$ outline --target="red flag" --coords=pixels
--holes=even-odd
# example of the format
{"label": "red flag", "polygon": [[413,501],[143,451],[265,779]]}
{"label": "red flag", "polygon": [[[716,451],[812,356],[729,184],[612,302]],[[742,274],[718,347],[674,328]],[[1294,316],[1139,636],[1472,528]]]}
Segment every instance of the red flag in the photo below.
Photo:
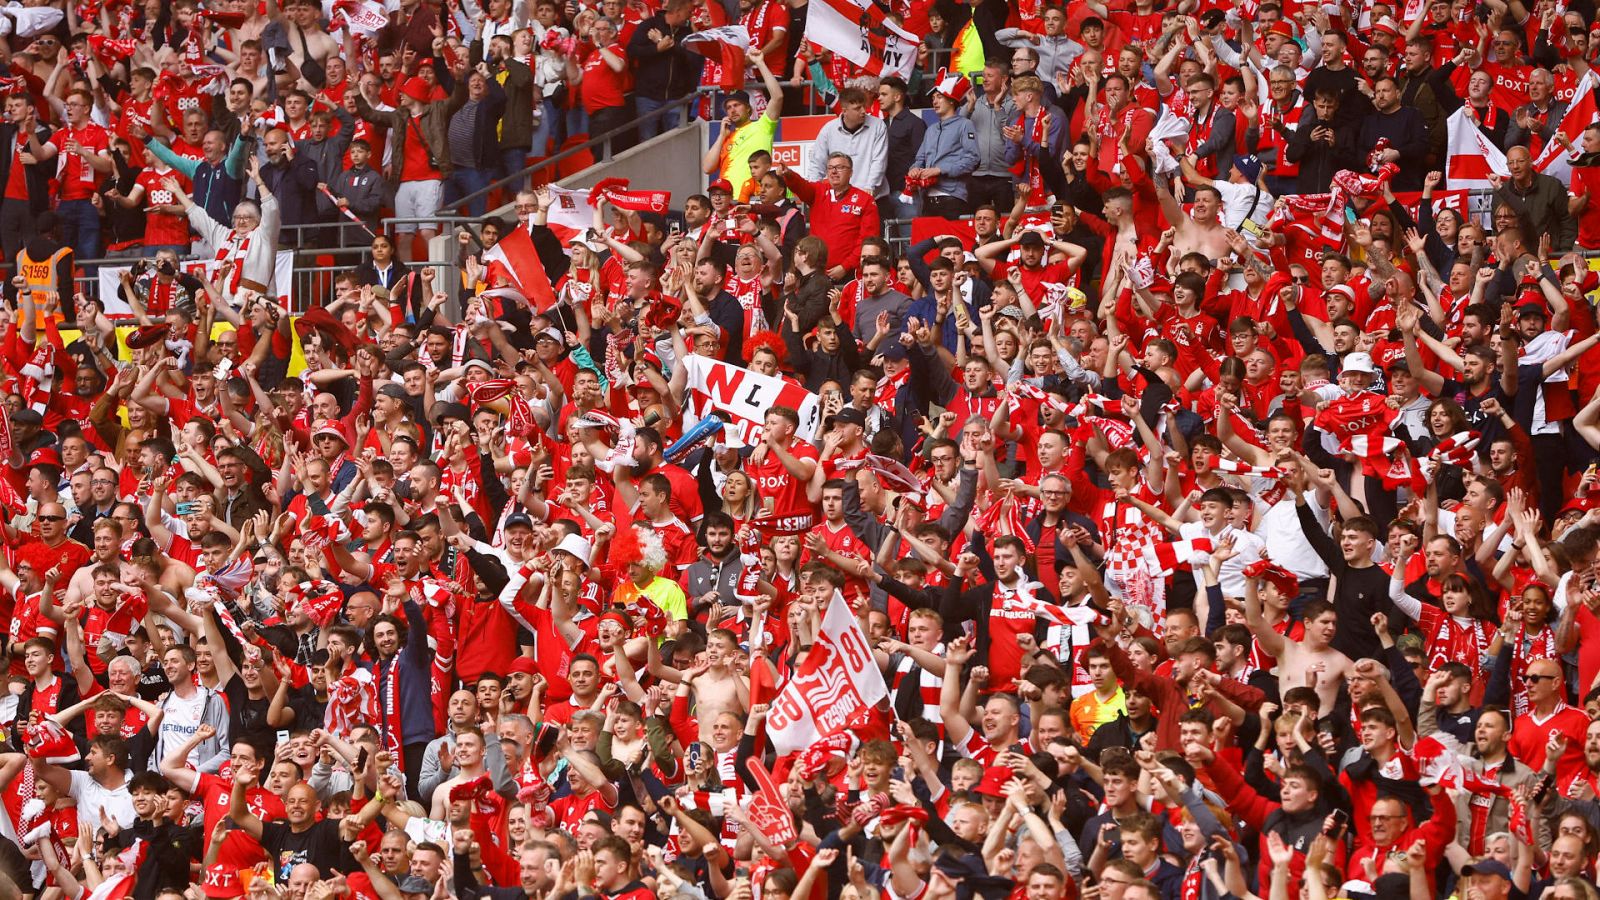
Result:
{"label": "red flag", "polygon": [[720,64],[720,86],[725,92],[742,88],[746,67],[746,54],[749,48],[749,32],[743,25],[728,25],[699,31],[683,38],[682,46],[706,57],[713,62]]}
{"label": "red flag", "polygon": [[1176,542],[1151,544],[1143,550],[1144,560],[1154,569],[1164,575],[1170,574],[1180,565],[1188,563],[1197,555],[1210,553],[1214,548],[1214,542],[1207,537],[1191,540],[1181,540]]}
{"label": "red flag", "polygon": [[517,228],[502,237],[483,257],[487,267],[486,279],[494,287],[497,274],[502,282],[510,282],[531,304],[536,312],[545,312],[555,305],[556,297],[528,230]]}

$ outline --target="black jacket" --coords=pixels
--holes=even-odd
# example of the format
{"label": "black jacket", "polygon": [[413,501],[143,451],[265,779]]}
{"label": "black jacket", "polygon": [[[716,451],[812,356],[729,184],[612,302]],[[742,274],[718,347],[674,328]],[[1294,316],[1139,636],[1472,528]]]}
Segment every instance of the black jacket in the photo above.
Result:
{"label": "black jacket", "polygon": [[[658,13],[637,24],[626,49],[627,56],[633,65],[636,96],[658,101],[681,98],[693,92],[699,83],[704,57],[684,47],[682,40],[692,32],[687,20],[674,27],[667,24],[664,13]],[[653,30],[673,38],[672,46],[663,51],[648,35]]]}
{"label": "black jacket", "polygon": [[307,157],[297,155],[280,163],[268,163],[260,167],[261,178],[276,199],[279,205],[281,224],[286,227],[319,222],[317,211],[318,184],[322,179],[316,162]]}
{"label": "black jacket", "polygon": [[[1353,135],[1349,129],[1337,127],[1337,118],[1330,120],[1319,119],[1311,108],[1307,107],[1289,141],[1286,152],[1287,160],[1300,166],[1297,187],[1302,193],[1322,193],[1329,189],[1333,175],[1341,168],[1348,168],[1353,152]],[[1310,140],[1313,130],[1320,127],[1333,128],[1334,140],[1332,145]]]}
{"label": "black jacket", "polygon": [[[25,164],[25,175],[28,188],[30,210],[36,213],[42,213],[50,208],[50,195],[48,181],[55,168],[54,164]],[[12,164],[19,164],[14,153],[18,138],[18,130],[15,124],[7,121],[0,124],[0,171],[9,179]],[[35,130],[42,145],[53,134],[49,128],[38,126]]]}
{"label": "black jacket", "polygon": [[[531,148],[533,128],[532,74],[528,65],[515,59],[502,59],[490,63],[491,70],[496,70],[496,81],[505,93],[501,113],[498,146],[502,150]],[[483,57],[482,40],[476,40],[471,44],[469,62],[474,67]],[[502,82],[497,76],[501,71],[505,76]]]}

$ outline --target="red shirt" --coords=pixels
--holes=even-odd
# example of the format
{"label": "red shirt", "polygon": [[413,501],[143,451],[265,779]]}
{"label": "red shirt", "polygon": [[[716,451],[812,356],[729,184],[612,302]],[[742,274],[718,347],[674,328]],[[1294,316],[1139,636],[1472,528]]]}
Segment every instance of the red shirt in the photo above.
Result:
{"label": "red shirt", "polygon": [[1557,732],[1565,734],[1567,738],[1567,750],[1557,762],[1556,777],[1558,785],[1569,783],[1586,766],[1583,747],[1589,720],[1583,710],[1560,703],[1555,711],[1542,719],[1531,712],[1517,717],[1506,747],[1513,757],[1533,770],[1541,768],[1546,760],[1546,748],[1550,735]]}
{"label": "red shirt", "polygon": [[88,563],[92,555],[88,547],[70,539],[66,539],[52,548],[41,540],[30,541],[17,550],[13,565],[25,562],[31,565],[41,578],[53,567],[59,566],[61,570],[58,584],[67,584],[80,567]]}
{"label": "red shirt", "polygon": [[429,149],[415,117],[409,117],[404,127],[412,131],[408,141],[413,151],[404,155],[402,170],[402,180],[406,182],[433,180],[442,180],[442,174],[432,163],[428,152],[416,152],[417,148]]}
{"label": "red shirt", "polygon": [[[147,246],[176,245],[186,245],[190,242],[187,216],[157,212],[147,212],[146,218],[145,242]],[[146,189],[145,206],[150,207],[175,204],[177,199],[162,184],[163,178],[178,175],[175,171],[159,173],[150,167],[138,174],[135,184]]]}
{"label": "red shirt", "polygon": [[60,186],[60,200],[86,200],[95,193],[101,177],[79,153],[67,153],[66,146],[69,141],[75,140],[85,149],[95,154],[104,155],[109,151],[109,134],[102,126],[87,122],[82,128],[64,128],[53,134],[48,143],[57,149],[57,169]]}
{"label": "red shirt", "polygon": [[[773,499],[772,514],[776,517],[813,517],[816,509],[806,497],[805,484],[788,470],[774,452],[769,451],[759,463],[746,462],[745,470],[756,482],[757,493],[764,500],[769,497]],[[815,447],[796,437],[787,449],[789,454],[799,459],[817,462],[819,458]]]}
{"label": "red shirt", "polygon": [[[34,593],[17,599],[6,618],[9,640],[13,646],[18,646],[35,637],[44,636],[56,639],[58,631],[55,623],[41,614],[40,609],[41,594]],[[12,657],[9,667],[9,674],[15,676],[26,676],[26,670],[21,656]]]}
{"label": "red shirt", "polygon": [[575,833],[588,811],[598,809],[609,814],[614,810],[613,806],[605,802],[601,791],[595,789],[584,795],[571,795],[554,800],[550,802],[551,811],[555,814],[558,824],[569,833]]}
{"label": "red shirt", "polygon": [[117,134],[128,139],[130,146],[129,163],[138,167],[145,164],[145,156],[142,141],[133,137],[129,126],[138,125],[147,133],[152,129],[151,111],[154,100],[138,101],[128,95],[122,102],[122,111],[115,128]]}
{"label": "red shirt", "polygon": [[[26,201],[29,199],[26,175],[26,167],[19,162],[14,162],[8,172],[3,198]],[[29,136],[19,133],[16,144],[12,151],[14,161],[23,153],[28,152],[29,142]]]}
{"label": "red shirt", "polygon": [[[213,897],[237,897],[243,893],[236,876],[240,869],[252,869],[257,863],[269,861],[268,856],[258,841],[239,829],[227,831],[217,862],[205,871],[203,886],[206,894]],[[208,850],[211,833],[219,819],[227,816],[231,804],[232,782],[214,774],[200,774],[195,795],[202,802],[204,810],[204,834]],[[264,822],[282,819],[285,815],[282,800],[276,795],[258,786],[248,789],[246,797],[248,809]]]}
{"label": "red shirt", "polygon": [[[830,249],[829,265],[852,271],[858,268],[862,241],[867,237],[880,236],[881,227],[876,205],[871,195],[856,187],[848,186],[842,193],[836,192],[825,181],[813,182],[805,181],[795,170],[789,169],[785,177],[787,185],[809,208],[810,232],[824,241]],[[833,258],[833,251],[838,251],[838,258]]]}
{"label": "red shirt", "polygon": [[[1600,249],[1600,166],[1572,166],[1573,191],[1574,195],[1587,194],[1589,201],[1579,216],[1577,239],[1578,246],[1583,249]],[[11,196],[8,189],[7,197]]]}
{"label": "red shirt", "polygon": [[[596,49],[585,58],[581,67],[583,75],[581,85],[582,100],[585,111],[591,115],[603,109],[616,108],[625,105],[624,88],[626,81],[626,65],[621,72],[615,71],[608,65],[600,50]],[[615,43],[604,49],[626,60],[623,46]]]}

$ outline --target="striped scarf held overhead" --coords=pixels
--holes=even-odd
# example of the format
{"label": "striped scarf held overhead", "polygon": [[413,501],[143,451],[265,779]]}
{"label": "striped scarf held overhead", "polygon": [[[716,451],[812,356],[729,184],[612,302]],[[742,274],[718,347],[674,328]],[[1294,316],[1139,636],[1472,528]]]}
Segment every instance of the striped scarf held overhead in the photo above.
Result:
{"label": "striped scarf held overhead", "polygon": [[1210,455],[1208,459],[1208,465],[1214,471],[1231,474],[1248,476],[1257,478],[1280,479],[1287,474],[1283,469],[1276,467],[1265,467],[1253,466],[1238,460],[1224,458],[1217,455]]}
{"label": "striped scarf held overhead", "polygon": [[1019,505],[1014,496],[1008,494],[1003,499],[993,503],[979,515],[978,524],[980,532],[991,535],[1011,535],[1022,541],[1028,554],[1032,554],[1037,550],[1034,541],[1027,533],[1026,524]]}

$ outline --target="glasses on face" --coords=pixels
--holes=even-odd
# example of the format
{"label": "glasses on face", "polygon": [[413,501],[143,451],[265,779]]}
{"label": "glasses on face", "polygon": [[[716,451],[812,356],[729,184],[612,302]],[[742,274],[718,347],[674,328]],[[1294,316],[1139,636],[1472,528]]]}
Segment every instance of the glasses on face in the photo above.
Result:
{"label": "glasses on face", "polygon": [[90,484],[99,485],[114,485],[118,482],[114,479],[92,479]]}
{"label": "glasses on face", "polygon": [[40,522],[58,522],[66,520],[64,515],[49,515],[41,514],[36,517]]}
{"label": "glasses on face", "polygon": [[1525,676],[1525,680],[1531,683],[1537,683],[1546,680],[1554,681],[1559,680],[1559,676],[1547,674],[1529,674]]}
{"label": "glasses on face", "polygon": [[1373,813],[1369,815],[1369,821],[1376,822],[1380,822],[1390,820],[1396,820],[1405,818],[1404,814],[1391,814],[1387,815],[1383,814]]}

